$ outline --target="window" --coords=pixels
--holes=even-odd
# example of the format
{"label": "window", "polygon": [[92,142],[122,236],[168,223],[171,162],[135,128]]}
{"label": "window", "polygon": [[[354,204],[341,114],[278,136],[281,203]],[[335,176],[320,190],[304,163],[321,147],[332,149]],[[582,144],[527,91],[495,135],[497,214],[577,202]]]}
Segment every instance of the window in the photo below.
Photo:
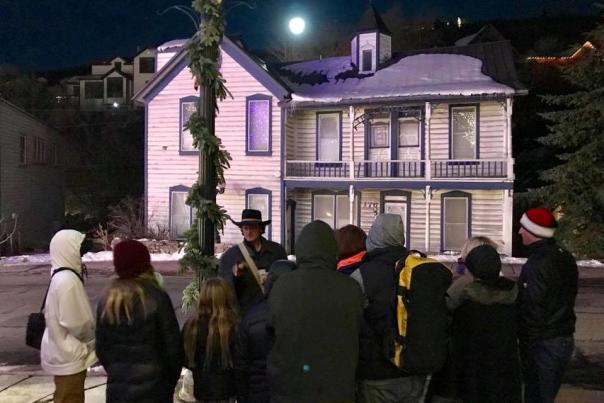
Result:
{"label": "window", "polygon": [[371,71],[373,70],[372,63],[373,59],[372,54],[372,50],[363,50],[362,53],[362,67],[361,71]]}
{"label": "window", "polygon": [[185,203],[187,198],[189,189],[186,187],[182,185],[170,188],[170,235],[172,239],[184,239],[187,231],[189,230],[192,220],[192,214],[190,206]]}
{"label": "window", "polygon": [[48,161],[47,156],[46,141],[39,137],[34,137],[33,142],[33,155],[32,162],[35,164],[46,164]]}
{"label": "window", "polygon": [[317,113],[317,159],[321,161],[340,161],[341,157],[341,115],[338,111],[337,113]]}
{"label": "window", "polygon": [[463,192],[450,192],[442,195],[441,199],[442,205],[442,217],[441,250],[448,250],[459,251],[466,239],[470,237],[470,213],[471,195]]}
{"label": "window", "polygon": [[147,74],[150,73],[154,73],[155,71],[155,58],[153,57],[142,57],[140,58],[139,59],[139,73]]}
{"label": "window", "polygon": [[[335,229],[340,228],[350,223],[350,202],[349,195],[346,193],[338,194],[333,193],[329,194],[313,194],[313,204],[312,208],[313,214],[313,220],[319,220],[323,221]],[[358,196],[355,200],[354,210],[356,217],[358,214]]]}
{"label": "window", "polygon": [[[255,209],[260,211],[262,216],[263,221],[271,220],[271,199],[272,193],[270,190],[262,188],[254,188],[246,191],[246,208]],[[270,225],[266,227],[266,231],[268,239],[271,239],[271,227]]]}
{"label": "window", "polygon": [[20,136],[19,141],[19,164],[22,165],[26,165],[27,163],[27,137],[25,136]]}
{"label": "window", "polygon": [[116,71],[121,71],[122,67],[122,62],[116,62],[118,61],[114,62],[114,67]]}
{"label": "window", "polygon": [[103,99],[103,94],[104,90],[102,81],[86,81],[84,89],[86,99]]}
{"label": "window", "polygon": [[420,125],[418,120],[414,118],[398,118],[398,141],[400,147],[414,147],[419,146]]}
{"label": "window", "polygon": [[120,77],[111,77],[107,79],[107,98],[123,98],[123,79]]}
{"label": "window", "polygon": [[396,190],[382,192],[380,196],[381,202],[381,213],[396,214],[400,215],[404,226],[405,236],[405,245],[410,246],[410,204],[411,194],[408,192]]}
{"label": "window", "polygon": [[190,118],[197,110],[197,97],[188,97],[181,100],[180,107],[180,150],[181,154],[186,154],[197,153],[196,149],[193,145],[193,139],[189,129],[187,128],[187,124]]}
{"label": "window", "polygon": [[450,107],[451,118],[450,124],[451,136],[450,144],[451,152],[451,159],[478,159],[477,142],[477,106],[464,106],[462,107]]}
{"label": "window", "polygon": [[386,148],[390,146],[389,137],[389,126],[388,119],[375,119],[371,120],[370,127],[370,147],[375,148]]}
{"label": "window", "polygon": [[257,155],[271,155],[271,126],[272,122],[271,115],[271,97],[264,95],[258,94],[246,98],[247,104],[246,127],[246,153]]}

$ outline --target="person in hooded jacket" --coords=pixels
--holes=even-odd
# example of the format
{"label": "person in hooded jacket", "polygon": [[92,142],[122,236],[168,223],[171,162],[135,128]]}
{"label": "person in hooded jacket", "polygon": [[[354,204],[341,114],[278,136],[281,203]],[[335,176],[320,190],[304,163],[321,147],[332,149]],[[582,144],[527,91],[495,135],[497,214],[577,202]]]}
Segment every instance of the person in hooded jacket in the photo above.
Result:
{"label": "person in hooded jacket", "polygon": [[51,280],[48,290],[44,312],[46,323],[46,327],[41,344],[41,365],[44,370],[54,376],[55,389],[53,401],[60,403],[84,403],[84,383],[87,369],[97,360],[95,352],[95,324],[89,299],[84,288],[82,269],[81,250],[85,235],[75,230],[61,230],[54,235],[50,243],[51,273]]}
{"label": "person in hooded jacket", "polygon": [[114,278],[97,305],[97,326],[96,335],[98,356],[107,373],[106,402],[111,403],[123,402],[154,403],[172,403],[175,386],[179,378],[184,359],[179,327],[170,298],[158,283],[152,268],[149,251],[145,245],[135,240],[125,240],[115,245],[113,253],[113,261],[117,278]]}
{"label": "person in hooded jacket", "polygon": [[272,289],[268,300],[269,316],[267,327],[273,346],[268,356],[267,365],[271,403],[355,403],[355,373],[358,361],[359,335],[363,304],[363,297],[358,284],[347,276],[342,275],[336,271],[337,249],[333,231],[330,226],[321,221],[313,221],[302,229],[296,241],[297,261],[298,269],[281,276]]}
{"label": "person in hooded jacket", "polygon": [[474,279],[459,291],[453,314],[452,337],[452,357],[457,387],[461,398],[466,403],[493,402],[510,403],[521,402],[521,383],[516,321],[518,289],[515,282],[500,276],[501,261],[496,249],[487,243],[473,248],[463,260]]}
{"label": "person in hooded jacket", "polygon": [[398,281],[395,268],[396,262],[407,257],[408,252],[405,246],[404,228],[401,217],[396,214],[380,214],[376,218],[368,234],[366,242],[367,253],[361,265],[351,276],[361,285],[367,300],[363,315],[358,376],[359,380],[358,402],[394,403],[418,401],[422,395],[426,376],[406,376],[389,360],[394,354],[394,311],[395,292]]}
{"label": "person in hooded jacket", "polygon": [[265,299],[250,308],[240,323],[236,337],[233,358],[238,403],[270,403],[268,383],[266,376],[266,361],[270,348],[270,341],[266,326],[269,312],[267,299],[275,283],[281,275],[288,273],[296,268],[296,263],[286,260],[278,260],[272,264],[265,285]]}

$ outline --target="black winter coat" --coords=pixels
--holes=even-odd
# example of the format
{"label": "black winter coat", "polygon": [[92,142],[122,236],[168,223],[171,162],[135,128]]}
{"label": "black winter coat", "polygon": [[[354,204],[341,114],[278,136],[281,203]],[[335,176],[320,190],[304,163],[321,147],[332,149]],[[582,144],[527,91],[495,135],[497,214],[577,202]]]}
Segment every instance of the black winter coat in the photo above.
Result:
{"label": "black winter coat", "polygon": [[[221,353],[218,345],[214,350],[211,361],[207,367],[205,365],[207,339],[209,330],[207,321],[202,319],[198,321],[197,336],[197,341],[195,351],[195,362],[193,367],[187,361],[186,366],[192,370],[194,382],[194,395],[197,400],[207,401],[222,400],[226,400],[236,395],[235,388],[233,368],[221,368],[220,361]],[[230,351],[234,351],[234,341],[235,329],[231,329]],[[188,329],[188,324],[185,324],[184,329]],[[183,332],[183,340],[185,336]]]}
{"label": "black winter coat", "polygon": [[250,308],[240,324],[237,334],[234,353],[234,365],[238,403],[269,403],[269,389],[266,374],[266,359],[270,349],[269,338],[266,329],[268,314],[268,305],[265,300]]}
{"label": "black winter coat", "polygon": [[274,340],[267,362],[267,374],[270,385],[270,402],[275,403],[339,403],[355,401],[355,374],[358,358],[358,336],[360,327],[363,300],[359,285],[349,277],[336,272],[336,258],[337,252],[333,230],[326,224],[320,221],[313,221],[302,229],[296,243],[298,269],[282,276],[275,284],[269,296],[269,318],[268,329]]}
{"label": "black winter coat", "polygon": [[135,301],[131,323],[125,322],[119,325],[112,325],[101,318],[106,301],[106,295],[102,297],[97,307],[96,353],[108,376],[106,394],[108,403],[132,403],[168,403],[173,401],[174,389],[179,378],[184,359],[178,324],[171,301],[168,295],[150,280],[143,285],[145,300],[144,311],[140,301]]}
{"label": "black winter coat", "polygon": [[578,272],[575,259],[570,253],[559,247],[554,239],[544,239],[529,246],[530,254],[522,269],[518,282],[520,294],[520,338],[526,341],[540,340],[563,336],[568,336],[574,334],[576,318],[574,308],[577,292]]}
{"label": "black winter coat", "polygon": [[397,261],[406,257],[408,252],[403,246],[374,249],[367,253],[363,262],[353,277],[361,275],[365,294],[367,299],[367,305],[364,310],[361,334],[361,341],[358,375],[360,379],[375,380],[396,378],[402,376],[401,371],[387,358],[394,355],[395,297],[395,291],[398,283],[395,269],[395,265]]}
{"label": "black winter coat", "polygon": [[466,299],[454,313],[452,332],[452,342],[453,350],[452,357],[457,388],[464,403],[521,403],[521,384],[516,325],[517,306],[516,302],[517,292],[515,282],[501,277],[492,284],[486,285],[476,281],[468,286],[465,293]]}
{"label": "black winter coat", "polygon": [[[242,316],[252,306],[262,299],[262,291],[253,276],[250,272],[240,278],[234,278],[232,271],[233,266],[238,263],[245,262],[238,245],[234,245],[225,252],[220,258],[219,273],[232,287],[237,299]],[[287,259],[287,255],[283,247],[278,243],[267,240],[262,237],[260,251],[255,250],[244,241],[247,247],[250,256],[259,270],[265,270],[268,272],[271,266],[276,260]]]}

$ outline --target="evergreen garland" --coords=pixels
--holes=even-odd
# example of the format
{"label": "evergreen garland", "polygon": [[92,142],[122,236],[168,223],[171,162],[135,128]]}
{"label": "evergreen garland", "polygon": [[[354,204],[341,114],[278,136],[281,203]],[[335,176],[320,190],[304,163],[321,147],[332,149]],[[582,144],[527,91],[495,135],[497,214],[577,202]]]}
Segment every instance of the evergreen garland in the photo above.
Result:
{"label": "evergreen garland", "polygon": [[[194,77],[196,85],[202,86],[218,100],[223,100],[230,95],[225,85],[225,81],[220,72],[218,64],[219,52],[219,46],[224,33],[224,20],[222,14],[222,0],[193,0],[192,6],[202,17],[198,31],[188,43],[187,48],[190,60],[189,67]],[[182,308],[187,311],[194,305],[198,296],[200,283],[204,278],[213,276],[217,274],[218,260],[213,256],[207,256],[202,253],[197,226],[193,225],[188,231],[184,257],[179,262],[180,273],[191,270],[196,274],[192,281],[183,292]],[[193,138],[193,145],[198,149],[200,154],[210,159],[215,169],[214,183],[224,184],[224,171],[229,168],[231,156],[224,148],[219,138],[215,136],[210,124],[201,115],[201,97],[197,106],[197,112],[191,116],[186,126],[190,131]],[[196,223],[200,220],[208,220],[214,224],[215,228],[222,231],[228,216],[223,208],[212,201],[202,198],[201,185],[198,181],[191,188],[186,203],[196,211]],[[214,114],[218,111],[217,102]]]}
{"label": "evergreen garland", "polygon": [[546,103],[557,108],[556,111],[542,114],[550,123],[549,134],[539,140],[544,144],[556,147],[559,151],[560,165],[543,172],[541,176],[549,184],[537,190],[537,195],[551,207],[561,212],[560,225],[556,235],[565,246],[579,257],[596,258],[604,258],[604,24],[600,23],[588,36],[596,49],[591,54],[573,65],[563,68],[563,75],[574,88],[575,92],[564,95],[551,95],[543,97]]}

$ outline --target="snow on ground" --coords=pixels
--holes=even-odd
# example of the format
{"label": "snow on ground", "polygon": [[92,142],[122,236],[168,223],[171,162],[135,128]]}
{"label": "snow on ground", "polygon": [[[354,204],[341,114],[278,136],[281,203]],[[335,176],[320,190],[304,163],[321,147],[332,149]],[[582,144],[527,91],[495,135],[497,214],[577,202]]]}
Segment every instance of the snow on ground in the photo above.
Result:
{"label": "snow on ground", "polygon": [[[50,264],[50,255],[46,253],[44,254],[39,254],[4,257],[0,257],[0,266],[27,265],[37,265]],[[112,251],[104,251],[95,253],[89,252],[83,256],[83,262],[112,262]],[[163,253],[151,254],[151,260],[155,262],[168,261],[176,261],[184,256],[184,251],[169,254]],[[593,260],[582,260],[577,262],[579,267],[600,268],[604,268],[604,262],[592,259]],[[438,260],[444,263],[452,263],[457,261],[459,255],[451,254],[446,255],[431,255],[430,257]],[[519,258],[503,256],[502,261],[503,264],[521,265],[525,263],[526,258]],[[295,256],[291,255],[287,259],[295,261]],[[217,258],[222,254],[216,254]]]}

